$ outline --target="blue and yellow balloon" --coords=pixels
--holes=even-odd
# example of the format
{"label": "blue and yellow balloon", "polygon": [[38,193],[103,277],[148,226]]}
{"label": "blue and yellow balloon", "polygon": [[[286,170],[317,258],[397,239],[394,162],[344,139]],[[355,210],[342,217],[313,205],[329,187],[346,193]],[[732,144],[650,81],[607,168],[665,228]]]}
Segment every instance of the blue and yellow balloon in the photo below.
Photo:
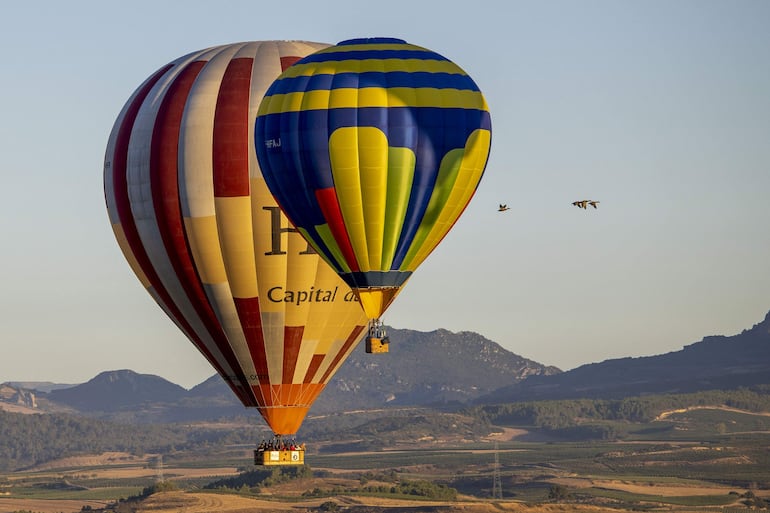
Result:
{"label": "blue and yellow balloon", "polygon": [[358,296],[368,318],[378,319],[419,265],[431,253],[455,223],[471,199],[484,172],[491,145],[491,119],[487,103],[475,82],[457,65],[433,51],[391,38],[351,39],[305,57],[283,72],[267,91],[256,118],[255,141],[259,163],[268,186],[283,211],[320,255],[333,267]]}

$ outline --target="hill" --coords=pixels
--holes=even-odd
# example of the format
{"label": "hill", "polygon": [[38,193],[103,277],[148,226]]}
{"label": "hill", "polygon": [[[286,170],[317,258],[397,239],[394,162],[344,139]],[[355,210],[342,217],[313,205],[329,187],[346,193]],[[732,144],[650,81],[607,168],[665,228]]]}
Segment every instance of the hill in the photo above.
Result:
{"label": "hill", "polygon": [[[455,333],[441,329],[429,332],[389,329],[390,353],[382,355],[366,354],[362,344],[355,349],[313,406],[311,415],[387,407],[491,404],[571,398],[612,399],[651,394],[684,393],[716,389],[727,390],[770,383],[770,318],[769,314],[763,321],[735,336],[709,336],[678,351],[653,356],[616,359],[585,365],[567,372],[526,359],[473,332]],[[75,410],[81,413],[124,421],[156,423],[219,419],[225,417],[256,415],[256,411],[244,409],[221,378],[215,375],[188,391],[162,378],[125,370],[101,373],[87,383],[46,393],[5,385],[0,400],[6,409],[32,411]]]}
{"label": "hill", "polygon": [[530,376],[559,374],[559,369],[541,364],[517,355],[476,333],[467,331],[455,333],[443,329],[427,332],[391,328],[387,331],[391,341],[389,353],[384,355],[366,354],[362,343],[352,354],[328,385],[317,401],[312,412],[336,411],[363,408],[377,408],[385,406],[434,405],[445,403],[465,403],[505,385],[518,382]]}
{"label": "hill", "polygon": [[130,370],[105,371],[86,383],[63,389],[53,390],[46,395],[52,401],[69,406],[79,411],[85,412],[94,411],[109,412],[139,407],[154,403],[172,403],[183,399],[188,392],[182,387],[157,376],[137,373]]}
{"label": "hill", "polygon": [[521,382],[512,384],[475,399],[476,404],[502,403],[551,399],[587,398],[592,399],[616,399],[647,394],[682,393],[720,389],[727,390],[770,383],[770,313],[761,322],[735,336],[709,336],[678,351],[647,357],[614,359],[586,365],[555,375],[531,377]]}
{"label": "hill", "polygon": [[[529,376],[560,373],[559,369],[543,365],[510,352],[478,334],[470,332],[454,333],[443,329],[430,332],[389,329],[391,353],[383,355],[366,354],[362,343],[353,352],[313,407],[313,414],[356,409],[379,408],[387,405],[419,406],[453,403],[465,403],[508,384],[517,382]],[[173,422],[215,419],[247,413],[221,378],[217,374],[188,391],[160,377],[126,370],[104,372],[83,384],[44,393],[38,391],[37,398],[43,397],[55,405],[65,406],[81,413],[130,422]],[[18,397],[20,389],[8,385],[7,397]]]}

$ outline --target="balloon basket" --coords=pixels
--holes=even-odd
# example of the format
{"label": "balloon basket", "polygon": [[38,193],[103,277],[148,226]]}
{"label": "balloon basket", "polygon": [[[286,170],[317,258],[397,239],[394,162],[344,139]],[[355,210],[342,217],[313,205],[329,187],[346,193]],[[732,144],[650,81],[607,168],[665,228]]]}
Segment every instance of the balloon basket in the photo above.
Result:
{"label": "balloon basket", "polygon": [[365,344],[366,353],[372,354],[387,353],[389,352],[389,338],[386,334],[386,331],[380,319],[373,319],[369,321],[369,326]]}
{"label": "balloon basket", "polygon": [[266,450],[262,451],[258,450],[254,450],[254,464],[258,466],[298,465],[304,465],[304,460],[305,450]]}
{"label": "balloon basket", "polygon": [[383,337],[381,338],[377,337],[367,337],[365,349],[366,349],[366,353],[372,354],[389,353],[389,337]]}

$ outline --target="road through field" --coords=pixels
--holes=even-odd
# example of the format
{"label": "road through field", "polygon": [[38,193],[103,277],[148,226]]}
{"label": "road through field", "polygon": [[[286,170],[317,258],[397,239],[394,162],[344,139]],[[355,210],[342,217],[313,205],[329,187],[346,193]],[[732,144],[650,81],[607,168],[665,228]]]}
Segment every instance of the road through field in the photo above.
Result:
{"label": "road through field", "polygon": [[352,497],[342,496],[285,503],[248,498],[225,494],[166,492],[153,495],[139,506],[136,513],[276,513],[285,512],[302,513],[316,511],[322,503],[330,501],[342,506],[366,507],[367,511],[375,513],[396,513],[417,508],[424,510],[435,508],[443,513],[556,513],[562,512],[579,513],[615,513],[615,510],[577,505],[569,505],[568,509],[561,505],[532,506],[516,502],[500,501],[491,502],[485,501],[451,502],[431,501],[413,501],[372,497]]}
{"label": "road through field", "polygon": [[23,499],[0,497],[0,513],[11,513],[19,511],[30,511],[36,513],[81,513],[83,506],[89,506],[94,509],[106,506],[106,501],[82,500],[53,500],[31,499]]}

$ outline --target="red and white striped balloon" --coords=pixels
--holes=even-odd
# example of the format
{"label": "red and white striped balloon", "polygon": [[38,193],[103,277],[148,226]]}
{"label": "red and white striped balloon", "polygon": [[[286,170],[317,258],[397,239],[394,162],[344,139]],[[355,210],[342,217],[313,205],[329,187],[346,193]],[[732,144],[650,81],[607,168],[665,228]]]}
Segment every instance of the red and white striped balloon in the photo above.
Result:
{"label": "red and white striped balloon", "polygon": [[160,68],[135,91],[118,116],[108,142],[104,167],[104,180],[107,211],[118,242],[133,271],[159,305],[211,363],[246,406],[257,407],[276,435],[295,434],[315,398],[365,333],[366,317],[348,286],[321,260],[287,221],[268,190],[258,164],[254,146],[254,120],[266,89],[282,71],[299,59],[329,45],[297,41],[266,41],[229,44],[190,53]]}

